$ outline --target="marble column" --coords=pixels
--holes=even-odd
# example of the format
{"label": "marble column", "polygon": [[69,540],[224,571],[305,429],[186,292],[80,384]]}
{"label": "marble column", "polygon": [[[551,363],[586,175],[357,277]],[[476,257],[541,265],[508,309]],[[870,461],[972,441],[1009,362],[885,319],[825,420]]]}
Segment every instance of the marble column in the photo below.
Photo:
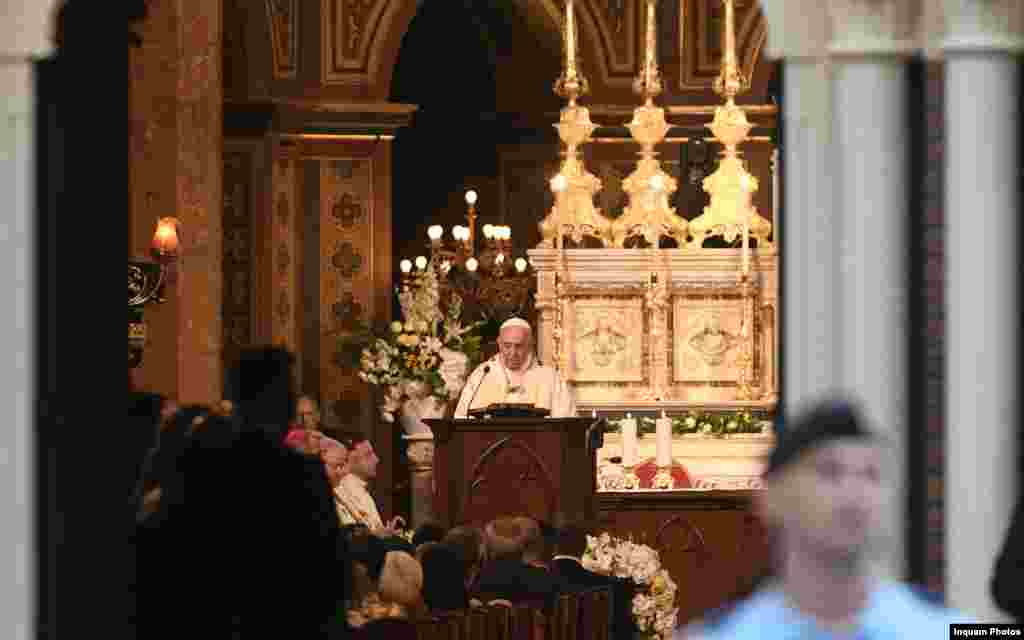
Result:
{"label": "marble column", "polygon": [[948,394],[946,444],[946,592],[949,603],[985,621],[1009,620],[992,602],[989,587],[996,556],[1002,544],[1016,497],[1017,434],[1021,407],[1017,399],[1020,307],[1018,297],[1020,186],[1018,69],[1022,38],[1020,8],[1012,1],[985,1],[973,3],[945,2],[947,31],[944,46],[946,82],[946,157],[947,361]]}
{"label": "marble column", "polygon": [[837,299],[839,288],[839,236],[841,221],[830,200],[832,191],[831,132],[830,128],[831,88],[828,69],[823,60],[795,55],[784,60],[784,153],[782,165],[785,181],[785,216],[779,233],[782,240],[784,290],[783,299],[785,323],[783,341],[784,411],[788,414],[807,402],[833,390],[838,384],[839,344]]}
{"label": "marble column", "polygon": [[[871,3],[847,0],[829,3],[833,32],[829,47],[833,76],[833,129],[831,165],[835,174],[833,207],[839,223],[839,273],[834,320],[839,331],[839,386],[843,393],[860,403],[870,424],[891,439],[890,456],[899,471],[906,470],[908,405],[908,212],[907,187],[909,158],[907,116],[907,57],[916,52],[916,7],[904,0],[887,0]],[[881,560],[882,568],[895,578],[905,577],[905,532],[907,477],[899,472],[892,475],[892,492],[885,517],[887,540]]]}
{"label": "marble column", "polygon": [[411,503],[411,521],[408,526],[413,529],[426,522],[436,519],[433,509],[434,483],[433,467],[434,453],[433,434],[429,433],[406,435],[402,438],[406,442],[410,473]]}
{"label": "marble column", "polygon": [[838,386],[839,338],[836,315],[839,266],[838,255],[840,220],[832,204],[831,83],[826,53],[829,25],[825,4],[817,0],[764,0],[762,5],[769,23],[766,56],[782,60],[784,81],[781,119],[784,133],[781,167],[784,186],[784,214],[775,231],[783,257],[783,313],[781,371],[783,376],[782,411],[789,415]]}
{"label": "marble column", "polygon": [[4,344],[3,376],[7,394],[9,423],[0,436],[0,450],[4,451],[6,462],[0,466],[0,511],[5,515],[4,539],[8,559],[0,565],[0,596],[7,635],[14,639],[26,639],[35,636],[35,607],[36,579],[33,568],[36,551],[33,525],[35,514],[32,486],[35,481],[33,439],[35,415],[34,392],[35,298],[33,281],[36,269],[34,224],[35,208],[34,94],[32,57],[50,53],[50,20],[55,2],[14,1],[6,3],[0,25],[0,158],[0,208],[3,212],[0,250],[9,262],[0,277],[8,308],[0,321],[0,331]]}

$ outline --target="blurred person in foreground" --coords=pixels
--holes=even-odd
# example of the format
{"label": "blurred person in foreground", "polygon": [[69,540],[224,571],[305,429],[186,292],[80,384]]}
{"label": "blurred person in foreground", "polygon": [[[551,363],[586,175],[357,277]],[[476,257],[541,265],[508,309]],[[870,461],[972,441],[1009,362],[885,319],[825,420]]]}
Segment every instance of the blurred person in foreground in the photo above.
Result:
{"label": "blurred person in foreground", "polygon": [[990,590],[996,605],[1019,621],[1024,621],[1024,496],[1021,496],[1018,500],[1005,541],[997,559]]}
{"label": "blurred person in foreground", "polygon": [[814,640],[869,640],[949,637],[949,624],[973,622],[966,614],[929,604],[906,585],[877,576],[871,567],[872,554],[883,540],[881,516],[890,493],[882,439],[867,428],[856,408],[846,402],[827,402],[815,406],[782,431],[768,461],[763,489],[755,499],[761,517],[777,531],[776,577],[767,581],[753,595],[719,619],[703,627],[678,629],[675,637],[736,640],[786,638]]}

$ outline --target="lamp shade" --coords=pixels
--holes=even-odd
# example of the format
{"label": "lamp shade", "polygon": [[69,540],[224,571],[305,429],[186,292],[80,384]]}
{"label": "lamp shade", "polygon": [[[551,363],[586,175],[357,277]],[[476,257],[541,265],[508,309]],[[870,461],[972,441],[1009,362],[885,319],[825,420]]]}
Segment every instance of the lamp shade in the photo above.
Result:
{"label": "lamp shade", "polygon": [[470,257],[465,263],[466,269],[471,272],[475,272],[479,265],[477,258]]}
{"label": "lamp shade", "polygon": [[412,262],[407,259],[403,259],[400,263],[400,268],[403,273],[409,273],[412,268]]}
{"label": "lamp shade", "polygon": [[179,249],[178,222],[175,218],[169,217],[164,217],[158,221],[152,244],[152,249],[158,256],[172,258],[177,256]]}
{"label": "lamp shade", "polygon": [[477,193],[473,190],[468,190],[465,195],[465,199],[468,205],[473,206],[477,201]]}
{"label": "lamp shade", "polygon": [[440,240],[443,234],[443,227],[440,225],[433,225],[428,228],[427,232],[428,236],[432,241],[436,241]]}
{"label": "lamp shade", "polygon": [[415,264],[418,269],[422,270],[426,268],[428,262],[426,257],[421,255],[415,259]]}

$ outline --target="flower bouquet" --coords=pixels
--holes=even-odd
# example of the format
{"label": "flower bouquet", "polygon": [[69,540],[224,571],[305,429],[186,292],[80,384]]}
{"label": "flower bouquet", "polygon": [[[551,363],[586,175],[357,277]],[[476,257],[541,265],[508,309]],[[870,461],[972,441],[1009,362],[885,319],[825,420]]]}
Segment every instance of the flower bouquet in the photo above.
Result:
{"label": "flower bouquet", "polygon": [[636,586],[636,592],[631,606],[635,622],[640,633],[645,636],[670,637],[676,626],[678,609],[674,605],[677,587],[666,569],[662,568],[658,552],[650,547],[628,540],[612,537],[606,532],[596,537],[589,536],[587,549],[582,558],[582,564],[586,569],[597,573],[630,579]]}
{"label": "flower bouquet", "polygon": [[427,402],[436,403],[458,398],[469,374],[480,358],[480,337],[476,331],[479,323],[466,326],[461,325],[462,300],[453,293],[443,308],[437,275],[433,267],[414,273],[412,282],[398,293],[403,319],[391,323],[384,335],[376,336],[361,350],[358,375],[363,380],[382,389],[384,393],[384,401],[380,408],[382,419],[392,423],[398,410],[424,415],[417,407]]}

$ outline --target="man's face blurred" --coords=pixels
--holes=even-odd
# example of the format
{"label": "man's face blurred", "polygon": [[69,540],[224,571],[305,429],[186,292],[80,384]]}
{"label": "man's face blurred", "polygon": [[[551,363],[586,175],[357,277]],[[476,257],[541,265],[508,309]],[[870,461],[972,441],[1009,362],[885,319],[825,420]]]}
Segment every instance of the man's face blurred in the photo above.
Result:
{"label": "man's face blurred", "polygon": [[322,433],[318,431],[310,431],[309,436],[308,445],[309,449],[308,453],[312,455],[319,455],[321,452]]}
{"label": "man's face blurred", "polygon": [[360,478],[367,481],[375,478],[379,459],[375,453],[371,444],[367,440],[357,444],[349,456],[349,471]]}
{"label": "man's face blurred", "polygon": [[525,366],[532,348],[532,332],[524,327],[507,327],[499,333],[498,345],[503,365],[511,371],[518,371]]}
{"label": "man's face blurred", "polygon": [[303,428],[311,429],[315,429],[319,428],[320,416],[318,408],[315,401],[307,397],[303,397],[298,400],[296,409],[298,419]]}
{"label": "man's face blurred", "polygon": [[837,441],[808,453],[790,469],[782,473],[789,474],[771,489],[780,493],[781,520],[791,541],[809,551],[835,558],[856,556],[866,552],[881,530],[881,515],[888,491],[881,478],[882,454],[876,445],[861,441]]}
{"label": "man's face blurred", "polygon": [[347,473],[346,465],[348,453],[344,447],[337,446],[329,449],[323,452],[322,456],[328,478],[332,487],[337,487],[345,473]]}

